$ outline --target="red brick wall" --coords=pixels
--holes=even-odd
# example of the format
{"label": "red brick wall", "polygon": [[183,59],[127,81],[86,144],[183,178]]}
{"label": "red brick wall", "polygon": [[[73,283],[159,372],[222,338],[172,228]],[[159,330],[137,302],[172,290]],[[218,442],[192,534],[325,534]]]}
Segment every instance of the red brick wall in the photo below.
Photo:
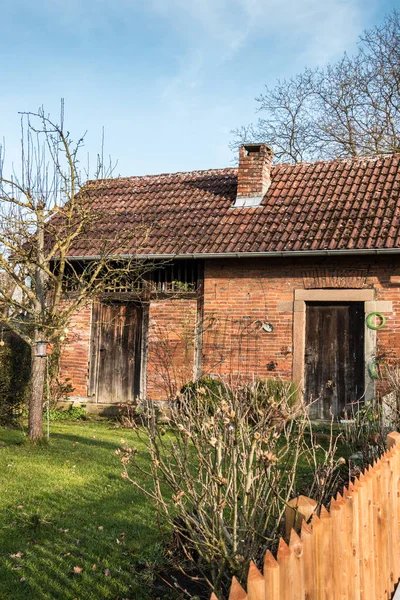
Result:
{"label": "red brick wall", "polygon": [[[292,305],[295,289],[330,288],[375,288],[377,300],[390,300],[393,305],[393,313],[386,313],[387,325],[377,333],[377,353],[399,359],[400,355],[400,266],[396,257],[369,257],[354,259],[344,257],[336,260],[268,259],[208,260],[205,266],[203,340],[203,373],[230,374],[251,377],[281,376],[288,379],[292,377],[293,343],[293,318]],[[196,319],[196,300],[185,298],[152,300],[149,310],[147,397],[156,400],[171,398],[184,383],[193,379],[194,361],[194,334]],[[91,307],[87,306],[74,317],[64,349],[61,364],[63,377],[70,377],[75,388],[74,395],[86,396],[90,339]],[[275,327],[272,333],[263,332],[261,322],[270,322]],[[385,382],[378,382],[378,390],[384,390]]]}
{"label": "red brick wall", "polygon": [[[364,258],[352,259],[346,258],[318,261],[307,259],[262,259],[214,260],[206,261],[204,281],[204,313],[203,372],[224,375],[232,374],[247,377],[280,376],[284,378],[292,378],[293,342],[293,314],[290,304],[294,299],[294,290],[305,288],[376,288],[376,300],[388,300],[393,302],[393,312],[386,314],[387,324],[382,330],[377,332],[377,353],[400,357],[400,265],[395,257]],[[266,321],[272,323],[275,329],[270,334],[261,330],[259,325]]]}
{"label": "red brick wall", "polygon": [[173,398],[185,382],[193,380],[194,360],[194,346],[197,299],[184,299],[164,299],[151,302],[149,312],[148,353],[147,382],[147,398],[154,400],[164,400]]}
{"label": "red brick wall", "polygon": [[[269,372],[266,365],[274,363],[274,374],[284,377],[290,377],[292,365],[292,310],[282,312],[277,310],[278,302],[293,300],[293,289],[301,286],[301,280],[289,269],[283,277],[282,266],[272,262],[258,262],[245,260],[219,261],[206,261],[204,278],[204,315],[203,372],[223,375],[266,376]],[[261,324],[266,321],[273,323],[274,329],[272,333],[267,333],[261,330]]]}
{"label": "red brick wall", "polygon": [[63,344],[60,365],[60,375],[62,379],[70,378],[74,389],[72,395],[85,397],[87,393],[90,343],[91,320],[92,310],[92,303],[90,303],[81,309],[78,313],[74,314],[71,320],[65,342]]}

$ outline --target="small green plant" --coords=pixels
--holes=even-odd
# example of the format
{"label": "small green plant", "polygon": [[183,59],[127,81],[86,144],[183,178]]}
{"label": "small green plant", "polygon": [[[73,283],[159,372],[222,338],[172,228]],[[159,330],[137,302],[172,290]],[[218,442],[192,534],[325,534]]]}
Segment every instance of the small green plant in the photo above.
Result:
{"label": "small green plant", "polygon": [[184,293],[193,292],[195,289],[195,285],[192,283],[183,282],[178,280],[173,280],[171,283],[171,287],[173,291],[181,292]]}
{"label": "small green plant", "polygon": [[39,508],[32,510],[27,510],[21,505],[16,507],[10,506],[7,511],[7,521],[11,522],[12,526],[16,526],[22,528],[30,529],[36,532],[40,529],[48,526],[53,523],[48,514],[43,514]]}
{"label": "small green plant", "polygon": [[50,421],[61,421],[65,420],[74,421],[82,420],[87,418],[86,410],[81,406],[73,406],[66,410],[49,410]]}

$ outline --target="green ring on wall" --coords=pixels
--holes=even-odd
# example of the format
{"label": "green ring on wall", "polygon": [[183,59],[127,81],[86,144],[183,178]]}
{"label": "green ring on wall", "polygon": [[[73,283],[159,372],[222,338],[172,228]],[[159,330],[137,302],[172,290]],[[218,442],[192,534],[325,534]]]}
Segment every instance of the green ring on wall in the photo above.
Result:
{"label": "green ring on wall", "polygon": [[[379,330],[383,328],[385,326],[386,322],[386,318],[382,313],[378,312],[373,312],[367,315],[366,321],[367,327],[372,330]],[[379,317],[381,319],[381,323],[378,325],[374,325],[372,321],[375,316]]]}
{"label": "green ring on wall", "polygon": [[368,366],[368,370],[371,378],[374,379],[384,379],[386,375],[381,375],[377,373],[376,368],[375,368],[378,363],[381,362],[380,360],[372,359],[369,364]]}

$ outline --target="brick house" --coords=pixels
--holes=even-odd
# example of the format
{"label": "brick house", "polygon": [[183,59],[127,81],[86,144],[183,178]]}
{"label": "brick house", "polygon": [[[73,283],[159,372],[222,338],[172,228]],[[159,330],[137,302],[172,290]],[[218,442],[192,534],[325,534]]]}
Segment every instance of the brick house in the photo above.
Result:
{"label": "brick house", "polygon": [[341,414],[346,404],[376,397],[383,389],[375,364],[379,358],[392,358],[400,355],[400,154],[295,164],[272,164],[272,151],[265,145],[242,145],[237,168],[104,180],[96,185],[96,206],[113,206],[113,219],[104,218],[97,235],[77,240],[71,260],[88,260],[96,256],[96,240],[126,224],[146,229],[145,240],[135,246],[135,239],[120,251],[120,257],[136,255],[140,260],[153,262],[145,292],[140,293],[118,288],[90,303],[74,317],[62,354],[62,375],[72,379],[76,396],[98,411],[116,402],[130,400],[137,395],[159,401],[171,398],[183,383],[204,375],[294,379],[307,398],[319,399],[315,404],[315,417]]}

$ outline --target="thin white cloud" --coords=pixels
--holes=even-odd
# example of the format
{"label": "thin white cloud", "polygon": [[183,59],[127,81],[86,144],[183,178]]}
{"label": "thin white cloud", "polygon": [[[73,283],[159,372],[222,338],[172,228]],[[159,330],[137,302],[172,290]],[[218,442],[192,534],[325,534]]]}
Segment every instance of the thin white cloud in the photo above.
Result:
{"label": "thin white cloud", "polygon": [[[363,28],[370,26],[372,13],[379,14],[380,0],[211,0],[41,0],[36,5],[27,0],[15,0],[6,6],[1,19],[7,24],[7,12],[24,15],[29,27],[29,15],[33,15],[32,23],[49,22],[64,38],[67,31],[72,46],[78,40],[77,49],[85,36],[93,43],[93,58],[103,39],[116,40],[116,47],[110,49],[110,58],[118,46],[119,25],[124,31],[124,47],[129,52],[126,37],[127,25],[135,37],[139,21],[149,25],[149,42],[153,59],[151,75],[147,77],[144,69],[143,81],[130,74],[125,61],[121,65],[115,57],[116,76],[111,87],[115,91],[110,102],[110,85],[104,85],[115,73],[107,72],[100,78],[95,72],[89,86],[77,58],[71,56],[71,67],[75,65],[79,79],[71,90],[64,91],[67,79],[60,69],[55,72],[61,75],[53,85],[55,98],[66,94],[68,112],[85,113],[84,127],[96,131],[96,118],[115,134],[113,156],[126,156],[125,174],[129,174],[134,163],[139,172],[149,170],[142,162],[144,153],[142,149],[132,160],[132,148],[154,136],[165,141],[165,148],[158,154],[169,160],[174,142],[178,138],[193,144],[187,159],[195,161],[194,155],[205,148],[219,148],[219,156],[229,156],[223,160],[210,155],[205,166],[222,165],[230,159],[227,149],[230,128],[251,121],[255,107],[253,99],[261,90],[263,84],[273,84],[276,77],[294,74],[307,65],[311,67],[336,58],[346,49],[351,50]],[[152,38],[152,22],[157,30],[165,28],[168,34],[162,52],[171,52],[167,62],[157,52],[157,38]],[[47,109],[51,93],[42,77],[35,89]],[[36,105],[36,96],[27,101],[27,93],[25,89],[16,100],[8,103],[22,108]],[[182,164],[179,158],[179,168],[193,168],[196,164]],[[153,171],[154,156],[150,147],[148,154]],[[184,144],[178,143],[176,153],[181,153]],[[127,132],[126,122],[136,124]],[[67,96],[76,94],[76,104]],[[141,84],[145,88],[142,96],[138,88]],[[141,55],[131,57],[140,63]],[[6,129],[0,133],[11,138]],[[99,105],[97,118],[93,108]],[[147,52],[145,36],[143,54]],[[115,115],[122,115],[120,123]],[[125,107],[126,98],[131,105]],[[178,41],[174,48],[174,36]],[[168,164],[163,170],[172,168]]]}
{"label": "thin white cloud", "polygon": [[187,40],[187,52],[181,57],[179,71],[165,84],[163,96],[176,96],[175,101],[180,102],[196,81],[197,85],[206,80],[216,65],[235,60],[239,52],[246,51],[246,46],[260,45],[259,63],[261,71],[268,52],[274,56],[274,64],[283,66],[286,74],[290,74],[291,60],[294,72],[306,65],[311,66],[321,65],[338,57],[344,50],[353,48],[363,28],[367,26],[371,9],[377,6],[378,0],[331,0],[327,2],[315,0],[242,0],[152,0],[150,6],[158,15],[166,19],[171,27]]}
{"label": "thin white cloud", "polygon": [[162,14],[184,34],[191,38],[192,44],[206,49],[219,49],[219,56],[224,55],[226,59],[230,58],[254,36],[267,38],[272,36],[295,40],[304,37],[306,42],[304,50],[306,55],[308,49],[321,54],[324,58],[333,56],[352,43],[368,21],[368,9],[378,5],[378,0],[331,0],[327,2],[315,0],[253,0],[154,0],[150,5],[158,14]]}

